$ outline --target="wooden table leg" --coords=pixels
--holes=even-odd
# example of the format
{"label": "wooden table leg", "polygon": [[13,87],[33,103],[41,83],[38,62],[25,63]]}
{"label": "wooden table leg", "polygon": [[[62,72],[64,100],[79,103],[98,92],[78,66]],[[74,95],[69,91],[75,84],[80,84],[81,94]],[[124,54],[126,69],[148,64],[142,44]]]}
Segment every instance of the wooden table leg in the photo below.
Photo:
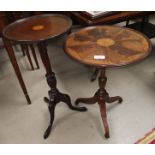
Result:
{"label": "wooden table leg", "polygon": [[21,49],[22,51],[24,57],[25,55],[25,49],[23,44],[20,44]]}
{"label": "wooden table leg", "polygon": [[105,131],[105,137],[107,138],[111,137],[109,135],[109,129],[107,120],[106,107],[106,102],[109,103],[111,103],[115,101],[119,101],[117,102],[120,103],[123,101],[121,97],[120,96],[110,97],[109,96],[109,95],[105,89],[106,84],[107,80],[106,76],[105,75],[105,68],[101,68],[99,69],[100,75],[98,79],[99,87],[99,88],[96,92],[94,96],[89,98],[78,98],[75,102],[76,106],[77,105],[80,103],[92,104],[97,103],[99,104],[100,110],[101,115]]}
{"label": "wooden table leg", "polygon": [[28,104],[31,104],[31,101],[27,92],[27,90],[21,74],[19,67],[16,60],[14,52],[12,47],[11,42],[3,38],[2,37],[4,44],[5,47],[11,62],[17,77],[19,81],[20,85],[27,100]]}
{"label": "wooden table leg", "polygon": [[29,45],[32,52],[33,57],[35,61],[37,68],[38,69],[39,69],[39,65],[38,60],[36,55],[35,50],[32,44]]}
{"label": "wooden table leg", "polygon": [[44,138],[47,138],[49,135],[50,134],[54,119],[54,114],[56,105],[60,102],[62,102],[66,103],[71,110],[81,111],[82,112],[88,110],[84,107],[76,107],[71,104],[71,100],[69,96],[70,95],[65,94],[60,92],[57,87],[57,83],[56,79],[55,74],[52,70],[50,62],[47,51],[46,44],[44,43],[39,43],[38,46],[40,55],[43,63],[46,70],[46,76],[47,82],[50,88],[49,92],[48,90],[49,99],[46,97],[44,97],[44,100],[47,104],[48,102],[48,107],[50,114],[50,123],[47,129],[44,134]]}
{"label": "wooden table leg", "polygon": [[26,51],[26,55],[30,64],[32,70],[34,70],[34,68],[30,54],[29,49],[27,44],[25,44],[23,45]]}
{"label": "wooden table leg", "polygon": [[91,80],[92,82],[95,81],[99,73],[99,69],[96,67],[94,72],[91,77]]}

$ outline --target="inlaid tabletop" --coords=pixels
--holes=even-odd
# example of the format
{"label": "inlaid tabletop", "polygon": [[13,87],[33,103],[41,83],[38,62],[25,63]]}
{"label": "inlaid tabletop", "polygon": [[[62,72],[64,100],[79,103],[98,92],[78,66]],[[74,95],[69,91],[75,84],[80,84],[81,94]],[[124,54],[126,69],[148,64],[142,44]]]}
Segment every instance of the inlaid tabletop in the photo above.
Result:
{"label": "inlaid tabletop", "polygon": [[15,22],[7,26],[3,31],[3,35],[10,40],[17,41],[22,41],[27,42],[31,41],[32,42],[45,40],[57,37],[65,33],[71,28],[72,22],[68,17],[62,15],[56,14],[46,14],[42,15],[34,16],[31,17],[15,21]]}
{"label": "inlaid tabletop", "polygon": [[65,43],[65,52],[74,59],[82,63],[95,66],[119,66],[129,64],[140,60],[146,57],[150,52],[152,47],[150,42],[148,38],[140,32],[127,28],[115,26],[97,26],[93,27],[89,27],[81,29],[78,31],[71,34],[67,39]]}

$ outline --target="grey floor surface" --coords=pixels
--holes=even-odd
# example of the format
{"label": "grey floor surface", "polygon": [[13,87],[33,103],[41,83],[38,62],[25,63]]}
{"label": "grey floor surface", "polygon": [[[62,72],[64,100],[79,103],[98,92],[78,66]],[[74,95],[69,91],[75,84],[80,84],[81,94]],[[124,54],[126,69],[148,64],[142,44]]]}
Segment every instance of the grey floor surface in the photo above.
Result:
{"label": "grey floor surface", "polygon": [[[107,105],[107,111],[111,137],[108,139],[104,139],[104,130],[101,119],[98,105],[87,105],[88,111],[83,113],[69,110],[65,104],[59,103],[56,109],[56,115],[51,135],[47,140],[43,140],[43,134],[49,122],[49,115],[47,106],[43,101],[43,96],[47,96],[48,87],[44,76],[45,72],[38,53],[37,53],[40,64],[40,70],[31,71],[26,57],[23,57],[19,49],[16,52],[17,59],[32,102],[32,104],[28,106],[18,82],[5,50],[0,50],[0,143],[47,143],[51,144],[56,143],[93,143],[113,144],[134,143],[146,133],[155,127],[155,48],[153,48],[152,53],[143,61],[130,65],[118,68],[109,68],[107,71],[108,82],[107,83],[107,90],[111,96],[120,95],[125,99],[121,105],[114,103],[110,105]],[[92,68],[84,66],[70,59],[62,50],[62,44],[63,40],[49,44],[49,48],[48,46],[50,59],[58,81],[58,88],[63,92],[70,94],[73,104],[77,97],[87,97],[92,96],[98,87],[97,82],[90,82],[90,77],[93,71]],[[152,44],[155,45],[155,39],[152,39]]]}

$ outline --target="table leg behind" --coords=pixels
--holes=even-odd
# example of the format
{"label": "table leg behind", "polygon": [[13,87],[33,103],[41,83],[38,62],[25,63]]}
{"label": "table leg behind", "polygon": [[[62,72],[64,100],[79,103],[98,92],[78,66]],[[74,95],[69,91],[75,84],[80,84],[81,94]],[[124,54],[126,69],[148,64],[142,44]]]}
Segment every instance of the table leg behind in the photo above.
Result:
{"label": "table leg behind", "polygon": [[23,44],[20,44],[21,49],[22,51],[24,57],[25,55],[25,49]]}
{"label": "table leg behind", "polygon": [[38,69],[39,69],[39,65],[38,61],[35,50],[33,44],[31,44],[29,45],[32,52],[33,57],[35,61],[37,68]]}
{"label": "table leg behind", "polygon": [[26,51],[26,55],[30,64],[32,70],[34,70],[34,68],[30,54],[29,49],[27,44],[25,44],[23,45]]}

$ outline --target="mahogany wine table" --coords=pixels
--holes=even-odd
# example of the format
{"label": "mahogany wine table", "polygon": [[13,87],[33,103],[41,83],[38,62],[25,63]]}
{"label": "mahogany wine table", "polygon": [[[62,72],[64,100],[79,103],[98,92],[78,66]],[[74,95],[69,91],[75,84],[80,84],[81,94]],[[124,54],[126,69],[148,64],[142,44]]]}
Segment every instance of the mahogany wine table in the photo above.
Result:
{"label": "mahogany wine table", "polygon": [[102,119],[105,130],[105,137],[109,139],[109,129],[107,120],[106,109],[106,102],[111,103],[117,100],[120,104],[123,100],[120,96],[110,97],[108,93],[105,88],[107,80],[105,73],[106,68],[108,67],[121,66],[136,62],[141,60],[145,58],[150,52],[152,47],[150,42],[148,38],[141,33],[132,29],[113,26],[96,26],[84,28],[76,32],[71,34],[67,39],[65,43],[65,52],[72,58],[79,62],[87,65],[94,66],[99,68],[100,74],[98,81],[99,85],[99,89],[98,89],[93,97],[89,98],[78,98],[75,102],[77,106],[80,103],[93,104],[97,102],[99,105]]}
{"label": "mahogany wine table", "polygon": [[3,34],[4,35],[6,44],[9,44],[9,40],[19,42],[22,44],[37,44],[42,61],[46,70],[46,76],[47,82],[50,88],[51,88],[48,92],[49,98],[45,97],[44,96],[44,101],[49,104],[48,105],[49,110],[50,114],[50,123],[44,135],[44,138],[47,138],[49,135],[53,124],[54,118],[54,114],[56,105],[61,101],[67,104],[70,109],[78,111],[86,111],[86,107],[76,107],[71,104],[71,101],[69,95],[60,92],[57,87],[57,83],[55,75],[51,67],[50,62],[47,51],[47,45],[48,41],[51,41],[69,32],[72,25],[72,21],[67,17],[63,15],[53,14],[43,14],[45,15],[40,15],[27,18],[19,20],[11,24],[4,29]]}

